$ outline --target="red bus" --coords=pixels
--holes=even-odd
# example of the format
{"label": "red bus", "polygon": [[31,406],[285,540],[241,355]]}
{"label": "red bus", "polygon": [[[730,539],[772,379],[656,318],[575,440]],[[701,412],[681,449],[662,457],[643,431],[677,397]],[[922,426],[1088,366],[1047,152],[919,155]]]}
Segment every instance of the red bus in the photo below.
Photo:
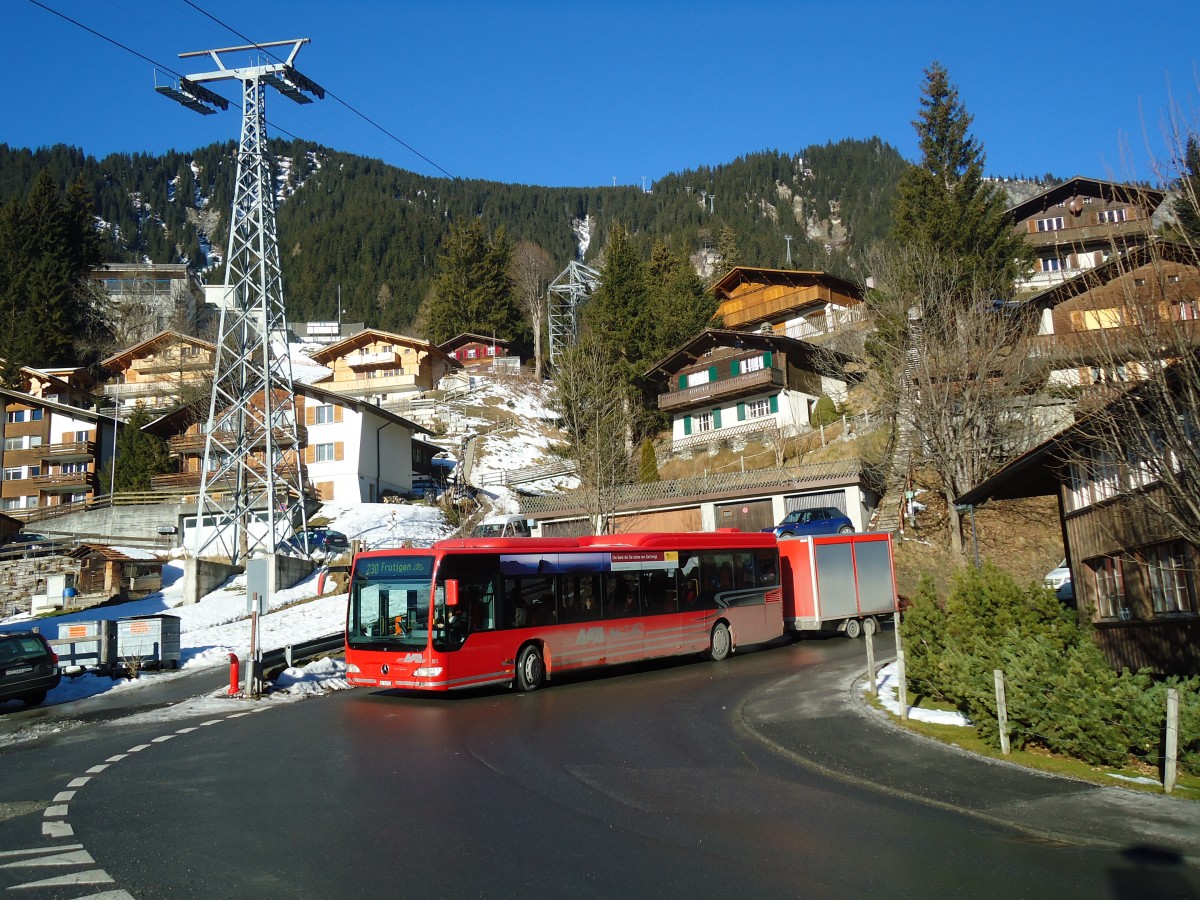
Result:
{"label": "red bus", "polygon": [[356,555],[351,575],[346,636],[346,659],[351,683],[386,688],[440,690],[508,683],[523,691],[535,690],[556,673],[696,652],[720,661],[738,646],[768,641],[783,635],[779,556],[773,533],[722,533],[642,534],[571,538],[490,538],[445,540],[427,549],[374,550]]}

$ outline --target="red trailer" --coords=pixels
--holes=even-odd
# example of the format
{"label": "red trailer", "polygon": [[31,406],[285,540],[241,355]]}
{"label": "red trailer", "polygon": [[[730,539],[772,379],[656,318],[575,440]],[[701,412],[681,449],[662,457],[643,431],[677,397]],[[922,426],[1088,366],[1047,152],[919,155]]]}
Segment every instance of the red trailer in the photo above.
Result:
{"label": "red trailer", "polygon": [[786,631],[837,630],[852,638],[875,633],[880,627],[880,617],[893,615],[897,608],[892,542],[890,533],[853,533],[778,540],[783,590],[783,620]]}

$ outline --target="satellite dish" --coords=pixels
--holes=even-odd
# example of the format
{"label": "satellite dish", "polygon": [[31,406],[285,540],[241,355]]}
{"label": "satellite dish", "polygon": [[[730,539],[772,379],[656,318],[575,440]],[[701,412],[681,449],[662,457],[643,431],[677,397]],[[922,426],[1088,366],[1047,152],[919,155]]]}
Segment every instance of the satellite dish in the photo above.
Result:
{"label": "satellite dish", "polygon": [[1082,201],[1076,197],[1071,200],[1069,204],[1069,210],[1073,215],[1078,216],[1082,213],[1083,207]]}

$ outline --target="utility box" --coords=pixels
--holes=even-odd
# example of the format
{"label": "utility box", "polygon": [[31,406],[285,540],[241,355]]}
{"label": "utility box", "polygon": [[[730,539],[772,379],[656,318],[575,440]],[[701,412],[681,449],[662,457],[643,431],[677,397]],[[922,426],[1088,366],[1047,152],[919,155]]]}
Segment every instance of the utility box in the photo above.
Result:
{"label": "utility box", "polygon": [[63,623],[58,625],[58,638],[54,648],[63,667],[104,668],[114,663],[117,655],[117,634],[116,623],[111,620]]}
{"label": "utility box", "polygon": [[168,615],[147,615],[117,620],[117,655],[122,660],[137,659],[140,666],[155,665],[162,667],[177,668],[181,657],[180,618]]}

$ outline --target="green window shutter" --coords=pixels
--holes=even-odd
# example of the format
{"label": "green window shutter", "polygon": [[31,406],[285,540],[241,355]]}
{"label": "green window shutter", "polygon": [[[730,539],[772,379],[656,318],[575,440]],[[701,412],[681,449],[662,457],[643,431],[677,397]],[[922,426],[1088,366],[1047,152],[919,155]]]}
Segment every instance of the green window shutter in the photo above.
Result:
{"label": "green window shutter", "polygon": [[692,416],[688,415],[683,418],[684,432],[684,436],[691,435],[692,429],[691,417]]}
{"label": "green window shutter", "polygon": [[712,412],[714,429],[718,429],[722,427],[721,418],[721,412],[720,408],[714,408]]}
{"label": "green window shutter", "polygon": [[678,377],[678,387],[681,391],[687,387],[687,376],[684,374],[680,374]]}
{"label": "green window shutter", "polygon": [[718,375],[717,368],[715,365],[709,367],[709,378],[710,382],[714,382],[718,380]]}
{"label": "green window shutter", "polygon": [[772,413],[778,413],[778,395],[772,395],[769,399],[769,411]]}
{"label": "green window shutter", "polygon": [[746,404],[743,402],[739,402],[737,405],[737,417],[738,421],[744,421],[746,418]]}
{"label": "green window shutter", "polygon": [[768,368],[772,365],[772,351],[765,351],[763,358],[764,362],[764,366]]}
{"label": "green window shutter", "polygon": [[739,369],[739,360],[732,360],[730,363],[730,376],[735,377],[740,374]]}

